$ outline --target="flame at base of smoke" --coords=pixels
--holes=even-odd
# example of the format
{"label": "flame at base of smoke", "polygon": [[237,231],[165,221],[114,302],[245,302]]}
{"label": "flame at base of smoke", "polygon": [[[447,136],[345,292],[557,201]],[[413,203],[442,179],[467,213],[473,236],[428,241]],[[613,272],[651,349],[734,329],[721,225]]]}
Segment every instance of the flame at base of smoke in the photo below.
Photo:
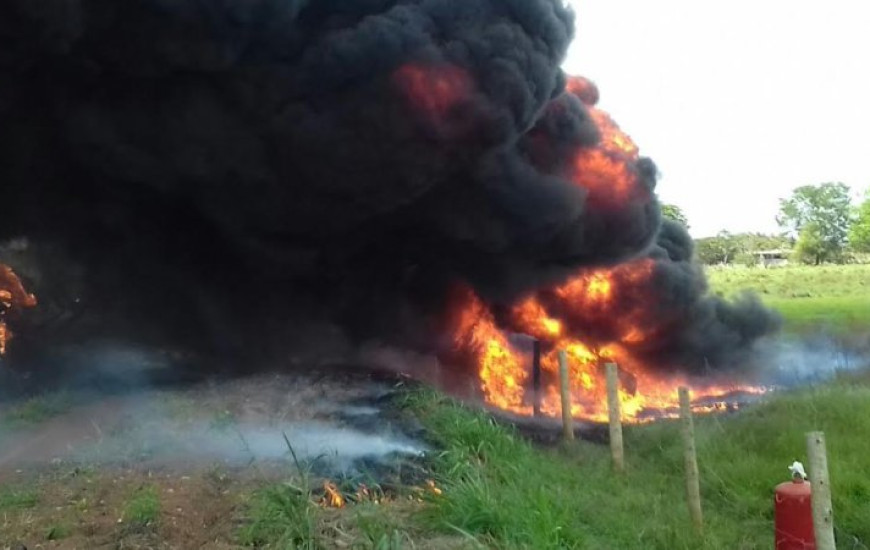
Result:
{"label": "flame at base of smoke", "polygon": [[6,318],[8,312],[16,312],[21,309],[35,307],[37,303],[36,297],[26,291],[21,281],[12,268],[0,262],[0,355],[5,354],[8,341],[12,338],[13,334],[7,325]]}
{"label": "flame at base of smoke", "polygon": [[[698,410],[710,412],[737,404],[727,398],[736,394],[760,395],[767,391],[766,387],[747,383],[692,379],[645,365],[631,354],[626,345],[644,339],[643,328],[632,327],[624,331],[621,340],[594,346],[564,332],[562,321],[547,316],[544,308],[533,299],[514,308],[514,326],[522,327],[524,332],[542,340],[546,350],[541,356],[542,383],[537,397],[542,414],[555,417],[561,414],[557,350],[565,350],[568,360],[573,417],[595,422],[606,422],[608,418],[604,363],[613,362],[619,366],[621,386],[619,392],[623,421],[640,422],[677,414],[679,406],[677,390],[681,386],[689,386],[699,401]],[[535,397],[531,382],[531,356],[513,342],[509,332],[498,327],[493,315],[479,298],[469,292],[467,304],[463,308],[454,327],[454,345],[460,356],[468,358],[476,367],[481,397],[488,405],[520,415],[533,414]],[[601,307],[605,307],[615,285],[605,276],[598,272],[574,280],[562,288],[566,295],[582,294]]]}

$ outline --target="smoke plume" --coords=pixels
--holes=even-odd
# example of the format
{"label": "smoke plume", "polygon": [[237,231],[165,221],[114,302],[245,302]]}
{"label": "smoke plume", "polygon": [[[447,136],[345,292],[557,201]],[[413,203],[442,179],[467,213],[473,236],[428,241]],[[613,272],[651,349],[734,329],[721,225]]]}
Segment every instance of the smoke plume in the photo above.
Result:
{"label": "smoke plume", "polygon": [[44,276],[32,290],[42,299],[74,287],[79,324],[63,333],[72,339],[84,332],[161,344],[180,344],[219,354],[246,355],[279,345],[302,325],[337,324],[352,338],[437,349],[440,323],[455,285],[467,285],[488,304],[508,304],[565,280],[577,270],[651,258],[655,265],[654,289],[669,314],[659,339],[637,352],[691,369],[706,361],[727,366],[776,323],[752,300],[729,305],[707,296],[702,272],[691,261],[691,241],[682,229],[661,222],[652,161],[640,158],[625,165],[634,184],[622,194],[607,181],[578,181],[577,151],[604,139],[592,109],[598,90],[577,80],[568,89],[560,65],[573,35],[573,14],[558,0],[6,0],[0,4],[0,180],[3,186],[0,240],[24,236],[43,248]]}

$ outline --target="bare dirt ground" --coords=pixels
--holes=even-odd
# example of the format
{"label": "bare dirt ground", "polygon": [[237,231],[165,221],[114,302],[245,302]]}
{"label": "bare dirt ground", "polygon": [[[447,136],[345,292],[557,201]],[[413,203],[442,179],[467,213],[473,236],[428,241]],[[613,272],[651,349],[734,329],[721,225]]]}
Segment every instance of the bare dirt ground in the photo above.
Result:
{"label": "bare dirt ground", "polygon": [[[185,388],[144,390],[117,395],[76,394],[63,396],[61,405],[39,396],[25,403],[6,404],[0,411],[0,549],[135,549],[240,548],[239,528],[247,522],[250,500],[257,490],[290,478],[297,467],[288,450],[288,440],[298,458],[318,480],[329,479],[350,485],[362,479],[388,493],[394,488],[423,484],[425,473],[419,461],[426,450],[414,421],[399,414],[391,403],[397,380],[380,380],[354,373],[332,373],[325,375],[281,374],[201,384]],[[322,528],[335,530],[329,537],[339,547],[362,548],[344,510],[329,510]],[[389,501],[397,514],[414,513],[418,500],[397,496]],[[153,512],[139,513],[136,507],[145,494],[157,504]],[[454,543],[431,542],[431,548],[457,547]]]}
{"label": "bare dirt ground", "polygon": [[[269,478],[259,478],[247,470],[228,470],[191,465],[187,468],[174,468],[163,470],[131,469],[55,468],[42,472],[20,471],[15,475],[7,475],[4,484],[11,490],[34,496],[35,504],[4,511],[0,517],[4,548],[60,548],[64,549],[111,548],[235,548],[236,529],[244,519],[244,502],[252,491],[268,482]],[[155,488],[159,496],[160,512],[153,521],[143,525],[125,521],[125,511],[131,498],[145,486]]]}

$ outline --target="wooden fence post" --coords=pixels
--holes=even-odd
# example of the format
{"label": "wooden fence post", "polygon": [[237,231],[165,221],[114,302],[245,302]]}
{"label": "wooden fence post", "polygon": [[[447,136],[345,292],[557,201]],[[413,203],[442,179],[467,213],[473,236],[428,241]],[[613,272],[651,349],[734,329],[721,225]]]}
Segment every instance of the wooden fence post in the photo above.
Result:
{"label": "wooden fence post", "polygon": [[811,484],[811,498],[813,521],[817,550],[836,550],[833,523],[833,515],[831,491],[827,461],[825,437],[823,432],[810,432],[806,434],[807,440],[807,451],[809,463],[809,477]]}
{"label": "wooden fence post", "polygon": [[533,369],[532,373],[533,391],[533,415],[537,417],[541,415],[541,349],[541,344],[539,340],[535,339],[533,345]]}
{"label": "wooden fence post", "polygon": [[681,425],[681,431],[684,449],[684,461],[685,465],[687,501],[692,521],[698,533],[703,532],[703,520],[699,484],[699,474],[696,453],[693,421],[689,391],[687,387],[679,387],[679,394]]}
{"label": "wooden fence post", "polygon": [[619,383],[617,365],[614,363],[606,363],[605,367],[606,371],[610,442],[613,464],[616,471],[623,472],[625,468],[624,461],[624,456],[623,437],[621,419],[621,411],[619,395]]}
{"label": "wooden fence post", "polygon": [[563,425],[563,439],[569,441],[574,439],[574,435],[569,372],[566,352],[563,350],[559,350],[558,354],[561,396],[562,417]]}

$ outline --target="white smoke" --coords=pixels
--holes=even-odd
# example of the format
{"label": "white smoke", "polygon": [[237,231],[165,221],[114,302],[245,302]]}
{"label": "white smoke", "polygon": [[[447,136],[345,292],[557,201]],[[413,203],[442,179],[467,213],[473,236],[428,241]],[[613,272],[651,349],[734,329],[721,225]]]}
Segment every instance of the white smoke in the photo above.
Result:
{"label": "white smoke", "polygon": [[763,373],[770,382],[782,386],[795,386],[816,383],[830,379],[841,373],[855,371],[870,366],[870,355],[846,344],[831,336],[819,334],[811,338],[785,335],[770,339],[758,347],[759,362],[763,365]]}

